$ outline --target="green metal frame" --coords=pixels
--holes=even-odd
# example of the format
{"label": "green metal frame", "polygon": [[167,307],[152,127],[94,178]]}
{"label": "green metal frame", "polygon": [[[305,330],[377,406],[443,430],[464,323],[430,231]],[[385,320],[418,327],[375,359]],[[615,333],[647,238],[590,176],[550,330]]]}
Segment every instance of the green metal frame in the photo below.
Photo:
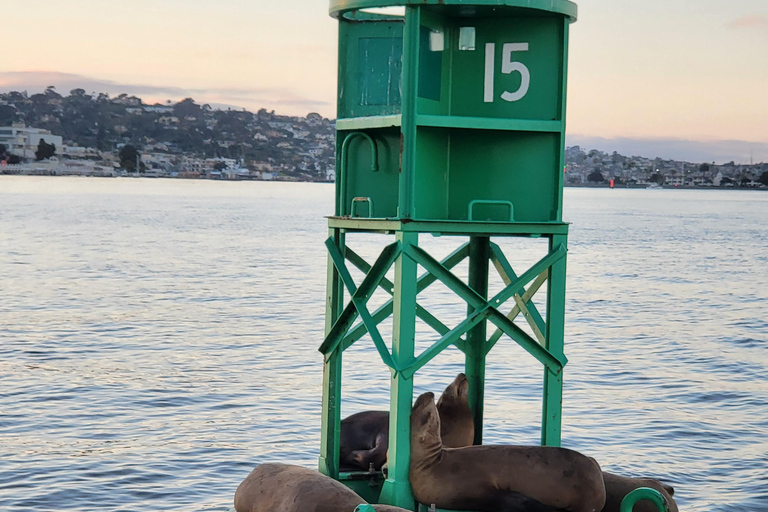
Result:
{"label": "green metal frame", "polygon": [[[542,445],[560,445],[564,351],[564,314],[568,225],[562,221],[562,201],[568,37],[569,24],[577,19],[576,5],[566,0],[331,0],[330,14],[339,19],[339,113],[337,123],[337,172],[335,216],[329,218],[328,267],[325,338],[320,348],[324,358],[323,399],[320,471],[351,486],[368,501],[416,509],[408,477],[410,454],[410,417],[415,373],[452,344],[465,354],[465,372],[470,382],[470,405],[475,421],[475,443],[482,443],[486,359],[505,334],[543,365]],[[385,482],[379,473],[339,471],[341,376],[343,351],[368,334],[382,362],[390,371],[389,473]],[[490,59],[495,67],[502,59],[502,45],[531,40],[528,64],[539,85],[527,103],[489,105],[482,90]],[[447,325],[419,302],[419,294],[438,281],[466,303],[466,317],[456,325]],[[548,239],[547,254],[522,273],[517,273],[495,240],[504,237]],[[346,244],[358,233],[377,233],[389,238],[375,261],[369,263]],[[439,261],[418,245],[420,234],[450,236],[462,241],[454,252]],[[417,318],[436,332],[430,347],[416,354],[415,331]],[[470,55],[457,46],[463,26],[478,31],[477,51]],[[379,287],[392,297],[373,311],[368,302]],[[434,50],[425,43],[435,30],[446,40],[445,50]],[[496,271],[505,287],[489,298],[489,275]],[[403,16],[363,11],[390,6],[403,6]],[[393,339],[385,341],[378,326],[391,318]],[[470,271],[466,283],[452,270],[466,260]],[[532,300],[545,285],[548,299],[541,309]],[[353,279],[350,265],[365,274],[359,284]],[[463,71],[465,63],[474,72],[470,80]],[[486,74],[478,66],[484,55]],[[504,82],[505,90],[515,87],[514,82]],[[394,267],[394,281],[385,277]]]}
{"label": "green metal frame", "polygon": [[[446,348],[453,345],[466,354],[465,370],[470,382],[470,404],[476,423],[476,443],[482,443],[484,378],[486,357],[504,333],[544,365],[545,376],[542,424],[542,444],[557,446],[560,442],[562,371],[566,363],[562,325],[563,303],[554,303],[564,301],[567,236],[562,234],[543,234],[550,239],[548,253],[526,271],[517,275],[499,246],[488,236],[468,235],[469,240],[439,262],[418,245],[418,232],[397,230],[394,242],[385,246],[372,265],[346,245],[346,229],[332,228],[326,243],[329,256],[329,285],[326,336],[320,348],[324,358],[322,447],[319,468],[325,474],[344,481],[359,477],[339,472],[339,457],[341,363],[344,351],[366,334],[370,335],[383,364],[391,370],[391,381],[389,473],[377,501],[412,509],[414,504],[408,480],[410,416],[414,374]],[[467,317],[451,329],[418,303],[418,295],[438,280],[467,303]],[[439,337],[419,355],[415,351],[415,321],[417,316],[433,329]],[[546,322],[531,299],[545,283],[548,291]],[[368,301],[377,287],[384,290],[393,297],[373,312],[368,309]],[[492,297],[487,297],[490,270],[496,270],[506,286]],[[393,337],[390,350],[377,326],[393,316]],[[469,278],[466,284],[451,271],[466,258],[469,262]],[[354,283],[348,264],[366,274],[359,286]],[[533,338],[513,321],[521,314],[534,334]],[[333,224],[349,224],[356,228],[360,220],[333,219]],[[497,327],[493,335],[487,336],[487,321]],[[395,282],[387,279],[385,274],[394,266]],[[424,268],[427,272],[417,277],[417,266]],[[347,290],[348,302],[343,305],[343,289]]]}

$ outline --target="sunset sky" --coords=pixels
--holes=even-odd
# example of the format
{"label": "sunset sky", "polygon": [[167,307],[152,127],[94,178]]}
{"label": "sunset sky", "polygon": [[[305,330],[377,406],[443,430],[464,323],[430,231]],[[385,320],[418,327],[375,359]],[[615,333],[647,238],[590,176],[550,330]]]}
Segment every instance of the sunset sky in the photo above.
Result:
{"label": "sunset sky", "polygon": [[[134,94],[149,102],[194,98],[197,102],[257,110],[263,107],[283,114],[302,115],[313,111],[335,118],[336,58],[336,22],[328,16],[325,0],[111,0],[107,2],[90,0],[27,0],[13,4],[3,27],[4,40],[13,42],[0,60],[0,91],[28,90],[31,94],[53,84],[62,95],[76,87],[98,92]],[[579,18],[571,30],[568,120],[569,143],[626,153],[704,160],[768,161],[768,0],[583,0],[579,2]]]}

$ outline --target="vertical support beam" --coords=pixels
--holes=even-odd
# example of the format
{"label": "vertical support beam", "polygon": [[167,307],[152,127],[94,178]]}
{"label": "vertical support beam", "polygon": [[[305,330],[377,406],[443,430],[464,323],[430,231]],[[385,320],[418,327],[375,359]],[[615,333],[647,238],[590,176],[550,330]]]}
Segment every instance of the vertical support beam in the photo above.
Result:
{"label": "vertical support beam", "polygon": [[[556,357],[564,355],[564,333],[566,278],[566,256],[551,266],[548,283],[546,317],[546,348]],[[542,425],[541,444],[548,446],[560,446],[561,440],[562,393],[563,381],[562,370],[557,374],[545,369],[544,374]],[[551,254],[559,245],[567,249],[567,235],[551,235],[548,248]]]}
{"label": "vertical support beam", "polygon": [[[335,479],[339,477],[341,387],[342,365],[342,349],[340,345],[324,360],[323,375],[322,422],[321,427],[321,445],[318,467],[320,472]],[[329,254],[328,259],[325,328],[325,334],[328,334],[344,307],[343,282]],[[344,255],[345,236],[340,229],[331,229],[330,234],[340,252]]]}
{"label": "vertical support beam", "polygon": [[[467,332],[465,372],[469,382],[469,405],[473,415],[475,426],[475,432],[474,445],[482,445],[484,398],[485,366],[485,346],[487,334],[487,320],[484,320]],[[469,266],[468,285],[487,301],[490,249],[490,238],[486,236],[471,236],[469,246]],[[474,310],[473,306],[468,306],[468,315],[472,314]]]}
{"label": "vertical support beam", "polygon": [[[409,479],[410,449],[410,418],[413,396],[413,379],[394,372],[391,382],[388,478],[383,485],[379,502],[414,510],[414,500]],[[413,361],[415,349],[415,330],[417,283],[417,264],[402,252],[395,264],[395,282],[392,354],[395,364],[399,367],[404,367]],[[402,247],[418,245],[418,233],[397,232],[397,238]]]}
{"label": "vertical support beam", "polygon": [[562,217],[563,195],[565,176],[564,177],[565,165],[565,147],[566,125],[566,108],[567,88],[568,66],[569,38],[570,21],[567,17],[563,17],[563,34],[562,38],[563,48],[562,71],[562,80],[560,83],[560,88],[559,109],[562,121],[561,125],[559,146],[558,175],[557,191],[558,195],[557,208],[555,216],[552,220],[561,221]]}
{"label": "vertical support beam", "polygon": [[417,146],[416,110],[418,83],[420,29],[421,23],[421,7],[409,5],[405,9],[405,22],[403,38],[403,49],[401,124],[401,143],[398,209],[398,218],[415,218],[417,214],[414,207],[413,192],[415,184],[416,150]]}

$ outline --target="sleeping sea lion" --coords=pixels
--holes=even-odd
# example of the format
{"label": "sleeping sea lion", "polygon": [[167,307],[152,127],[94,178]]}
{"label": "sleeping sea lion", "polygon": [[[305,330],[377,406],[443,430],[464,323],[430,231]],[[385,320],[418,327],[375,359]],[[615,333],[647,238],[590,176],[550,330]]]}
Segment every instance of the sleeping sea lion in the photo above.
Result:
{"label": "sleeping sea lion", "polygon": [[562,448],[541,446],[472,446],[461,448],[443,448],[440,436],[440,420],[432,393],[425,393],[416,400],[411,413],[411,442],[410,481],[415,498],[422,504],[435,504],[438,508],[498,512],[560,509],[573,512],[600,512],[605,504],[605,490],[601,468],[595,461],[575,451]]}
{"label": "sleeping sea lion", "polygon": [[[316,471],[297,466],[273,463],[265,463],[256,467],[237,488],[234,498],[235,512],[353,512],[359,504],[367,504],[365,500],[341,483]],[[404,509],[386,505],[372,505],[377,512],[408,512]]]}
{"label": "sleeping sea lion", "polygon": [[342,420],[340,430],[340,466],[342,470],[368,470],[371,464],[378,472],[387,460],[389,424],[389,411],[364,411],[352,415]]}
{"label": "sleeping sea lion", "polygon": [[[340,448],[340,465],[343,470],[368,470],[372,463],[375,470],[380,470],[387,460],[389,425],[389,411],[365,411],[349,416],[341,421]],[[460,373],[444,391],[437,405],[441,420],[441,434],[444,446],[451,447],[459,447],[471,445],[474,438],[474,421],[468,402],[468,381],[465,373]]]}

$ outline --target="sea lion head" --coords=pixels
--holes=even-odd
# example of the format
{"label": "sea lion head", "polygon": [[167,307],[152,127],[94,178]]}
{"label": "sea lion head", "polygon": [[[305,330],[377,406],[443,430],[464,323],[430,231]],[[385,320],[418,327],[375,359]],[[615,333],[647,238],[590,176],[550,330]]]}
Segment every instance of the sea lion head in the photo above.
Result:
{"label": "sea lion head", "polygon": [[434,393],[428,392],[418,397],[412,408],[410,423],[411,423],[411,446],[413,451],[415,445],[426,447],[436,445],[442,448],[442,443],[440,433],[440,417],[434,399]]}
{"label": "sea lion head", "polygon": [[474,418],[468,403],[469,383],[465,373],[460,373],[444,391],[437,403],[441,424],[441,438],[444,447],[458,448],[472,445],[474,441]]}
{"label": "sea lion head", "polygon": [[450,406],[462,404],[468,404],[468,399],[469,381],[464,373],[459,373],[452,383],[446,388],[437,403],[438,410],[442,406]]}

